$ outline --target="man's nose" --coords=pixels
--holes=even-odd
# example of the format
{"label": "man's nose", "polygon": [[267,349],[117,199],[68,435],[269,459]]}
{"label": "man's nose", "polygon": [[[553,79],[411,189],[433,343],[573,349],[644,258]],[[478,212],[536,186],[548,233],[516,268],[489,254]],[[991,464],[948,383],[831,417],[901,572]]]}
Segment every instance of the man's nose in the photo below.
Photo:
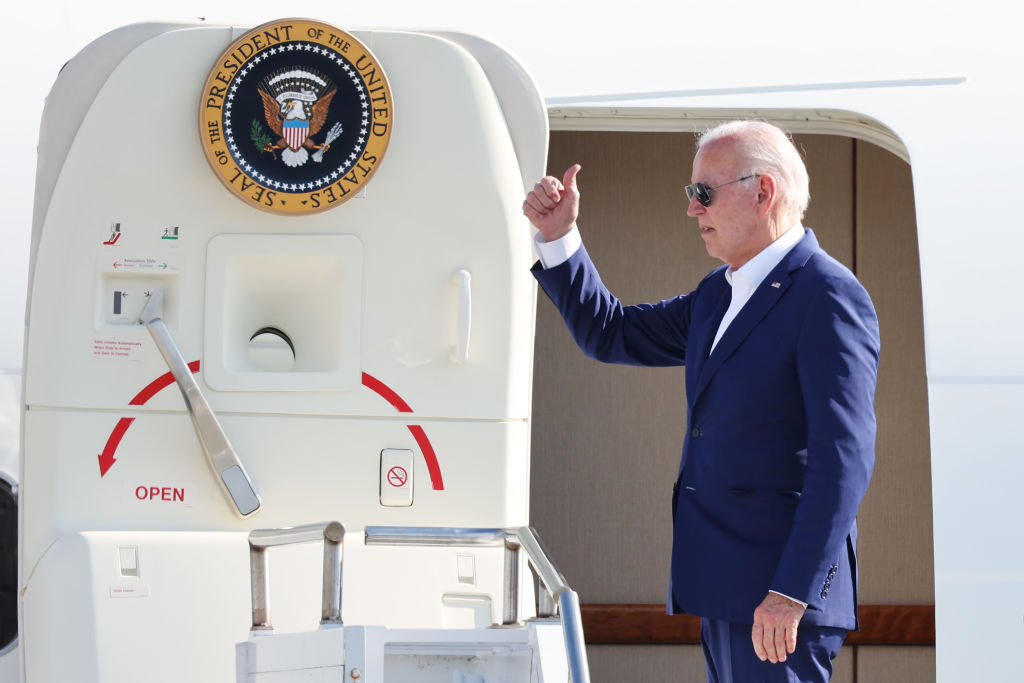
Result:
{"label": "man's nose", "polygon": [[700,203],[695,194],[689,201],[687,212],[687,215],[691,217],[695,217],[706,212],[707,208]]}

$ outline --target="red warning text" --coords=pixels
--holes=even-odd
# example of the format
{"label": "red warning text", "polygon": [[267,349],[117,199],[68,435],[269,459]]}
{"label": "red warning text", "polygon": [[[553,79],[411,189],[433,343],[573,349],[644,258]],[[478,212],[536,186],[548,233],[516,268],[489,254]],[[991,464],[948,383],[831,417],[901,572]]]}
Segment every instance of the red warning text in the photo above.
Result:
{"label": "red warning text", "polygon": [[176,502],[185,503],[185,488],[148,486],[139,485],[134,490],[134,496],[137,500],[144,501],[153,501]]}

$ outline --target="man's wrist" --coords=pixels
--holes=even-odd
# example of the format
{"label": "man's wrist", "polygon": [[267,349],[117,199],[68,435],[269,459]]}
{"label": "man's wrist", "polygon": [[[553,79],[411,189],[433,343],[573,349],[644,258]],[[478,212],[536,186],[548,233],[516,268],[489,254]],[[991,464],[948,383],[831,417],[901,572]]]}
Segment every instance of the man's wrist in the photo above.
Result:
{"label": "man's wrist", "polygon": [[556,267],[570,258],[579,248],[583,243],[579,232],[574,223],[565,235],[549,242],[545,241],[543,234],[539,232],[534,235],[535,248],[542,266],[546,269]]}
{"label": "man's wrist", "polygon": [[780,596],[800,605],[806,609],[808,607],[808,603],[802,601],[782,593],[774,590],[769,590],[769,594],[770,593]]}

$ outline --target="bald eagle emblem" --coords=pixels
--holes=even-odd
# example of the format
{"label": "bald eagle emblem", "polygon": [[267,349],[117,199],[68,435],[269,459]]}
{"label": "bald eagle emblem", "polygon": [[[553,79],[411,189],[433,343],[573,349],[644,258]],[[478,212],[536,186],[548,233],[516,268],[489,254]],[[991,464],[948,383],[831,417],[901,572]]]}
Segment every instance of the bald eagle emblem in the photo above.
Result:
{"label": "bald eagle emblem", "polygon": [[254,119],[251,136],[254,143],[262,153],[270,153],[276,161],[280,149],[281,159],[289,168],[303,166],[311,156],[307,150],[314,150],[312,157],[315,163],[321,162],[331,143],[342,134],[342,125],[338,121],[330,128],[321,144],[316,143],[312,137],[319,133],[326,122],[331,101],[338,90],[329,77],[315,70],[306,68],[283,68],[268,74],[258,85],[257,89],[262,100],[264,117],[271,130],[278,137],[275,142],[264,130],[258,119]]}
{"label": "bald eagle emblem", "polygon": [[301,216],[331,209],[363,194],[363,189],[377,171],[389,145],[394,121],[392,95],[387,77],[375,56],[354,36],[328,24],[309,19],[285,18],[263,24],[238,37],[218,56],[206,78],[199,101],[199,133],[206,159],[217,178],[229,191],[252,208],[282,215]]}

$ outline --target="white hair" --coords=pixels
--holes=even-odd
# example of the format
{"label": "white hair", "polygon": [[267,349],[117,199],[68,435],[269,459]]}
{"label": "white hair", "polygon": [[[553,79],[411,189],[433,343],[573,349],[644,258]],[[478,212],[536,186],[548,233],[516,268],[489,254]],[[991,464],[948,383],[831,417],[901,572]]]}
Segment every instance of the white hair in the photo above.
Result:
{"label": "white hair", "polygon": [[809,179],[803,160],[788,134],[777,126],[763,121],[749,120],[738,120],[721,124],[703,133],[697,143],[698,150],[707,144],[717,140],[730,139],[747,168],[740,173],[744,175],[770,174],[776,179],[779,189],[781,215],[802,219],[810,200]]}

